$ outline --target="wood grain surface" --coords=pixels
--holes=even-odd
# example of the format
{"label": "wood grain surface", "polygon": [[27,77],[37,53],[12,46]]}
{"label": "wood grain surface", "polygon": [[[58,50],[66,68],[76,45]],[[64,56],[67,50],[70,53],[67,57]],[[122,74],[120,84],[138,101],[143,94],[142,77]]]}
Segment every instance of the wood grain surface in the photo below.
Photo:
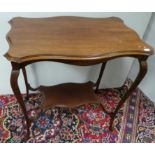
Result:
{"label": "wood grain surface", "polygon": [[139,38],[136,32],[126,26],[121,19],[115,17],[105,18],[97,18],[75,17],[69,16],[67,17],[61,17],[39,18],[28,18],[16,17],[10,21],[11,29],[7,36],[8,41],[10,46],[9,51],[5,55],[9,60],[15,62],[19,63],[38,60],[65,60],[74,61],[85,60],[90,61],[102,60],[106,58],[112,57],[134,55],[150,55],[153,53],[153,49]]}

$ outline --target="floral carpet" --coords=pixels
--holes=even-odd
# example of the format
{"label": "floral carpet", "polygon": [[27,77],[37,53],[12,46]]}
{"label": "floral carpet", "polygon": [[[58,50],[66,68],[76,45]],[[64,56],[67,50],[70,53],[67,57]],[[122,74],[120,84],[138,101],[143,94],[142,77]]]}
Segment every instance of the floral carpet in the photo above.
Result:
{"label": "floral carpet", "polygon": [[[138,89],[136,89],[124,104],[119,111],[114,121],[114,128],[113,132],[109,131],[109,127],[110,117],[103,112],[101,104],[109,111],[115,107],[122,96],[128,88],[131,83],[129,79],[121,89],[106,89],[98,91],[98,96],[100,97],[102,102],[97,104],[88,104],[79,107],[71,112],[67,109],[59,108],[50,109],[41,113],[38,107],[42,102],[42,98],[41,94],[32,94],[29,100],[25,102],[29,117],[35,117],[36,114],[40,114],[39,115],[38,119],[31,124],[31,138],[26,142],[33,143],[62,143],[66,142],[79,143],[132,143],[130,142],[139,143],[155,143],[155,104],[151,101]],[[8,95],[4,96],[0,96],[0,143],[17,143],[22,142],[22,140],[26,134],[26,125],[25,120],[22,113],[19,105],[13,95]]]}

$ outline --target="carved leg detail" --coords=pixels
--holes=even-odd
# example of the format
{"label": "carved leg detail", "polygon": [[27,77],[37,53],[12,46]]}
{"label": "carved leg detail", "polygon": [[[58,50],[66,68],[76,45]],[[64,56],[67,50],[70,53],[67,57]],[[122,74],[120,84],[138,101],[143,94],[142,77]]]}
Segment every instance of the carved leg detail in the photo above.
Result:
{"label": "carved leg detail", "polygon": [[26,89],[26,98],[28,101],[29,97],[29,85],[28,81],[25,67],[23,67],[22,70],[24,78]]}
{"label": "carved leg detail", "polygon": [[96,88],[95,93],[97,93],[99,86],[99,85],[101,81],[104,70],[105,70],[106,62],[103,62],[101,68],[99,75],[99,76],[95,85],[96,85]]}
{"label": "carved leg detail", "polygon": [[17,98],[17,100],[20,105],[23,112],[24,116],[26,120],[27,126],[27,134],[25,140],[27,140],[29,138],[30,134],[29,128],[30,126],[30,122],[28,118],[25,105],[20,91],[18,84],[19,70],[20,69],[18,69],[13,66],[12,72],[11,73],[11,77],[10,81],[12,89],[16,98]]}
{"label": "carved leg detail", "polygon": [[114,111],[115,112],[112,112],[110,116],[111,116],[111,120],[109,129],[112,130],[112,127],[114,119],[118,111],[122,106],[126,99],[129,97],[136,87],[137,87],[144,77],[147,71],[147,64],[146,59],[142,60],[144,59],[139,59],[139,63],[140,69],[139,73],[135,80],[129,89],[122,98],[118,104],[118,105]]}

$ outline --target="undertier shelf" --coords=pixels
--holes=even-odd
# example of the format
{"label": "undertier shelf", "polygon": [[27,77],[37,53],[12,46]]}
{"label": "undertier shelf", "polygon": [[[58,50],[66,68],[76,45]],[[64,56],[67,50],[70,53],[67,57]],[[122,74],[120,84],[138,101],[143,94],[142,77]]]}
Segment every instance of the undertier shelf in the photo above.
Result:
{"label": "undertier shelf", "polygon": [[95,93],[93,89],[93,85],[95,85],[91,82],[86,82],[88,83],[68,83],[51,86],[49,87],[41,86],[39,89],[43,95],[43,102],[41,106],[42,109],[46,109],[56,107],[77,108],[75,107],[77,107],[84,104],[91,103],[96,103],[100,102],[99,99]]}

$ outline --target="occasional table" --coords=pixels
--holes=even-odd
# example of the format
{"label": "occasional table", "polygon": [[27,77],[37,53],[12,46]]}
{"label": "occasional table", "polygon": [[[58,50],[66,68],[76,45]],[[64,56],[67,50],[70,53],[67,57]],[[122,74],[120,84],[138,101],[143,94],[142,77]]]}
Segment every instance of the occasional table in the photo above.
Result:
{"label": "occasional table", "polygon": [[[18,84],[18,78],[21,69],[23,73],[25,82],[27,95],[27,100],[29,97],[29,92],[30,90],[34,91],[39,89],[42,93],[44,97],[44,102],[41,108],[44,109],[55,107],[67,107],[71,109],[87,103],[96,103],[100,102],[96,94],[98,90],[99,86],[107,61],[119,57],[132,57],[138,59],[140,70],[135,80],[129,89],[121,99],[116,108],[110,113],[105,110],[103,105],[103,110],[108,113],[111,117],[110,125],[109,129],[112,130],[113,121],[118,111],[125,101],[142,80],[147,71],[147,58],[153,54],[153,48],[141,40],[135,31],[127,27],[121,19],[115,17],[105,18],[91,18],[67,16],[60,16],[62,17],[40,18],[26,18],[18,17],[13,19],[9,22],[11,25],[11,29],[7,36],[8,41],[10,46],[9,50],[4,56],[11,62],[12,66],[11,78],[10,80],[12,89],[21,107],[25,117],[27,125],[27,134],[26,139],[29,138],[30,133],[29,129],[31,120],[29,120],[24,102]],[[28,65],[40,61],[51,61],[65,63],[74,65],[85,66],[102,63],[101,69],[96,83],[89,81],[85,83],[66,83],[48,87],[42,86],[34,89],[30,85],[28,81],[25,67]]]}

